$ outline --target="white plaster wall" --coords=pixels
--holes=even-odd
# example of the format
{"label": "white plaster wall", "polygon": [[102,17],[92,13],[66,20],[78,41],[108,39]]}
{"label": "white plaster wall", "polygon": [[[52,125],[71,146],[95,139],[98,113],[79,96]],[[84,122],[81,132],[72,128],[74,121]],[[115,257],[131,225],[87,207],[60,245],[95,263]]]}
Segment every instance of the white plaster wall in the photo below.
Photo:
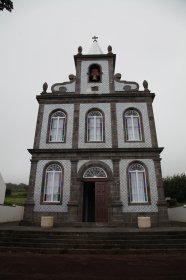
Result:
{"label": "white plaster wall", "polygon": [[[108,93],[110,92],[109,87],[109,70],[108,61],[106,60],[94,60],[92,61],[82,61],[81,68],[81,83],[80,92],[81,94],[94,93]],[[88,72],[89,66],[92,64],[97,64],[101,66],[103,74],[102,75],[102,82],[98,83],[89,83],[88,80]],[[98,86],[99,89],[96,92],[91,90],[91,86],[92,88],[94,86]]]}
{"label": "white plaster wall", "polygon": [[120,163],[120,190],[121,200],[123,203],[123,212],[157,212],[158,210],[156,203],[157,205],[158,198],[157,187],[155,171],[154,163],[152,159],[140,159],[137,161],[144,163],[144,164],[147,168],[149,177],[150,192],[151,200],[151,204],[149,205],[129,205],[128,202],[128,186],[127,173],[127,169],[130,163],[136,160],[137,159],[132,159],[130,160],[121,160]]}
{"label": "white plaster wall", "polygon": [[35,212],[67,212],[67,204],[70,198],[70,188],[71,168],[71,162],[68,160],[55,160],[55,159],[51,162],[58,162],[62,165],[63,169],[63,173],[64,177],[62,189],[62,204],[49,205],[40,203],[42,184],[43,173],[45,166],[51,161],[47,160],[42,160],[38,162],[37,166],[37,170],[35,183],[34,196],[34,200],[35,204],[34,209]]}
{"label": "white plaster wall", "polygon": [[126,82],[128,81],[122,82],[123,81],[119,82],[115,81],[114,83],[115,87],[115,91],[125,91],[124,87],[128,85],[129,86],[131,87],[131,90],[135,90],[139,87],[134,83],[130,83],[132,82],[128,83]]}
{"label": "white plaster wall", "polygon": [[181,206],[181,207],[168,208],[168,216],[170,221],[186,222],[186,207]]}
{"label": "white plaster wall", "polygon": [[0,205],[0,223],[12,222],[19,221],[23,220],[24,208],[23,206],[10,206]]}
{"label": "white plaster wall", "polygon": [[71,83],[63,84],[55,85],[53,89],[55,91],[59,91],[60,86],[61,87],[65,87],[66,89],[67,94],[69,92],[75,92],[75,86],[76,82],[75,81]]}
{"label": "white plaster wall", "polygon": [[[118,142],[118,147],[121,148],[133,148],[152,147],[152,146],[149,121],[146,103],[117,103],[116,106],[117,122]],[[123,114],[126,109],[128,109],[129,108],[136,108],[140,113],[141,111],[143,125],[144,135],[144,142],[140,141],[136,142],[125,142],[124,135],[124,127]]]}
{"label": "white plaster wall", "polygon": [[2,176],[0,172],[0,204],[4,204],[5,195],[6,189],[6,185],[5,184]]}
{"label": "white plaster wall", "polygon": [[[42,125],[40,143],[40,148],[47,149],[59,149],[72,148],[72,139],[73,127],[74,109],[74,105],[72,104],[51,104],[49,105],[45,105],[44,107],[44,111]],[[65,111],[67,113],[67,117],[66,136],[66,142],[64,143],[46,143],[47,137],[47,133],[49,117],[50,113],[56,109],[60,109]]]}

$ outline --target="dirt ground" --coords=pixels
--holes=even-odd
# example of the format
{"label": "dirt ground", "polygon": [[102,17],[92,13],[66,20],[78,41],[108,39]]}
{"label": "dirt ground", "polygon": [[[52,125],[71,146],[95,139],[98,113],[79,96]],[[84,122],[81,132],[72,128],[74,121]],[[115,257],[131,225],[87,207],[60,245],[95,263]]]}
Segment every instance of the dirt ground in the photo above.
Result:
{"label": "dirt ground", "polygon": [[101,280],[134,280],[156,280],[173,279],[177,280],[181,279],[186,280],[186,255],[182,254],[166,255],[167,254],[144,255],[48,255],[32,254],[28,253],[20,254],[0,253],[0,280],[7,280],[53,280],[63,279],[68,280],[94,280],[92,279]]}

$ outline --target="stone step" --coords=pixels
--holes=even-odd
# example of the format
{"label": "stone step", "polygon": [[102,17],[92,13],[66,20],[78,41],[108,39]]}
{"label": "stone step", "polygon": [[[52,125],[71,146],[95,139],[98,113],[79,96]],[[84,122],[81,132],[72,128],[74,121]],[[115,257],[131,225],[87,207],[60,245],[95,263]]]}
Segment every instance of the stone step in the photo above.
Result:
{"label": "stone step", "polygon": [[121,254],[153,254],[157,253],[157,254],[161,253],[172,254],[178,253],[182,253],[186,254],[186,248],[178,248],[180,249],[175,248],[171,248],[161,249],[157,248],[153,249],[140,249],[131,249],[133,248],[127,249],[106,249],[63,249],[59,248],[53,249],[43,248],[39,248],[19,247],[11,247],[9,248],[1,246],[0,249],[1,252],[14,252],[21,253],[19,252],[29,253],[50,254],[54,255],[55,254]]}
{"label": "stone step", "polygon": [[41,242],[42,240],[46,242],[51,242],[55,243],[60,242],[74,242],[78,241],[81,242],[88,241],[92,242],[93,239],[95,242],[99,242],[102,240],[108,240],[108,242],[128,242],[132,241],[145,242],[154,242],[156,243],[160,241],[165,242],[167,242],[167,240],[174,240],[175,243],[178,240],[186,240],[186,236],[174,237],[170,236],[162,237],[156,237],[158,236],[152,237],[124,237],[118,237],[120,238],[114,237],[109,237],[99,236],[101,237],[93,236],[85,238],[79,237],[78,236],[70,237],[67,236],[63,237],[43,236],[45,237],[39,236],[28,236],[30,237],[24,236],[26,237],[20,236],[8,236],[8,235],[4,237],[0,236],[0,241],[5,241],[3,242],[10,241],[14,241],[23,240],[23,242],[29,242],[34,240],[36,242]]}
{"label": "stone step", "polygon": [[186,252],[186,231],[164,232],[99,232],[59,232],[46,230],[40,231],[32,231],[0,230],[0,251],[11,251],[49,253],[71,253],[74,251],[78,254],[79,252],[90,253],[102,252],[103,253],[124,253],[133,250],[140,251],[148,250],[154,252],[154,250],[167,251],[175,250],[183,252]]}
{"label": "stone step", "polygon": [[28,238],[18,238],[3,238],[5,239],[0,239],[0,244],[12,244],[17,243],[22,244],[20,243],[26,244],[30,243],[32,244],[36,244],[36,245],[41,243],[48,244],[68,244],[104,244],[132,244],[162,244],[160,243],[167,244],[173,244],[171,243],[178,244],[186,244],[186,239],[158,239],[154,240],[142,239],[144,240],[136,239],[128,239],[124,240],[112,239],[102,239],[104,238],[98,239],[72,239],[52,239],[42,238],[38,239],[32,238],[34,239]]}
{"label": "stone step", "polygon": [[164,238],[164,239],[168,237],[175,238],[186,237],[186,232],[180,232],[178,235],[177,231],[175,234],[171,233],[164,234],[156,233],[150,234],[150,235],[146,233],[130,233],[118,233],[120,234],[112,233],[107,234],[105,233],[78,233],[65,233],[61,232],[60,234],[56,234],[55,232],[28,232],[23,233],[14,231],[15,232],[1,232],[0,230],[0,238],[7,237],[14,237],[23,238],[21,237],[34,238],[46,237],[49,238],[65,238],[67,237],[72,239],[77,237],[82,239],[87,238],[92,238],[90,237],[98,238],[102,237],[105,238],[116,239],[114,238],[120,239],[127,238],[125,239],[132,238],[137,238],[141,239],[146,238]]}
{"label": "stone step", "polygon": [[1,229],[0,231],[0,235],[5,235],[7,234],[12,235],[10,234],[17,235],[48,235],[59,236],[64,235],[72,236],[76,235],[81,236],[89,236],[93,235],[102,236],[113,236],[111,235],[120,236],[144,236],[159,235],[163,236],[170,235],[176,235],[174,236],[181,235],[186,235],[186,231],[150,231],[146,230],[140,231],[117,232],[113,231],[106,232],[102,231],[103,232],[95,231],[80,232],[76,231],[58,231],[51,229],[52,230],[45,229],[41,230],[33,230],[35,231],[29,230],[5,230]]}
{"label": "stone step", "polygon": [[103,242],[98,244],[96,243],[92,243],[90,244],[86,243],[82,244],[77,242],[73,244],[67,244],[55,243],[57,244],[49,243],[42,243],[42,242],[37,244],[33,242],[28,243],[12,242],[9,242],[5,243],[0,243],[0,246],[9,248],[12,247],[20,247],[39,248],[37,247],[44,248],[48,248],[55,249],[59,248],[64,249],[107,249],[115,248],[120,249],[128,249],[132,248],[135,249],[139,248],[144,249],[149,248],[153,249],[157,248],[161,249],[172,248],[186,248],[186,243],[166,243],[168,244],[162,243],[155,244],[151,243],[111,243],[113,242],[109,243],[111,244]]}

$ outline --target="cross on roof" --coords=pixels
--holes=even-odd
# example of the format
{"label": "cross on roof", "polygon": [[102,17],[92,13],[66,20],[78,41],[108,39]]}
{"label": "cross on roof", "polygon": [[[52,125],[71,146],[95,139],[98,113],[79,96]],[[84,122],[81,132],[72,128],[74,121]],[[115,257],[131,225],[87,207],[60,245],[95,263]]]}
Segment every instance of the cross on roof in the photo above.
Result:
{"label": "cross on roof", "polygon": [[92,36],[93,42],[97,42],[98,37],[94,36],[93,38]]}

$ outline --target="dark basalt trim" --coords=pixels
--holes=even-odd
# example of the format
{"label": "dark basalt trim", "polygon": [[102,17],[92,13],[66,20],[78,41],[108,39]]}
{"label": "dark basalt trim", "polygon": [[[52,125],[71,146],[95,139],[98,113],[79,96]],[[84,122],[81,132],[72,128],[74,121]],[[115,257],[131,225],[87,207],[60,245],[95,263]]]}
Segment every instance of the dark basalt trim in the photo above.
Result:
{"label": "dark basalt trim", "polygon": [[[119,101],[124,100],[127,98],[132,98],[133,102],[138,100],[142,98],[145,99],[141,102],[146,102],[147,98],[153,101],[154,97],[155,99],[155,95],[156,94],[143,91],[132,91],[128,92],[114,92],[106,94],[107,93],[101,94],[95,94],[97,93],[91,94],[76,94],[71,92],[67,93],[53,93],[42,95],[37,95],[36,98],[39,103],[49,103],[54,102],[59,103],[63,102],[64,103],[69,103],[72,99],[73,104],[75,102],[91,102],[91,98],[95,103],[95,100],[98,104],[99,102],[103,102],[107,103],[113,101],[117,102],[119,98]],[[136,100],[133,99],[135,98]]]}
{"label": "dark basalt trim", "polygon": [[97,154],[104,153],[110,156],[115,156],[116,154],[118,158],[119,155],[119,157],[126,154],[127,153],[133,154],[140,153],[153,153],[160,154],[163,150],[165,148],[161,147],[158,147],[160,148],[114,148],[116,149],[110,148],[104,148],[94,149],[96,148],[90,149],[92,148],[86,149],[28,149],[29,153],[33,155],[34,154],[50,154],[52,153],[57,154],[61,153],[59,154],[83,154],[87,156],[89,154]]}

